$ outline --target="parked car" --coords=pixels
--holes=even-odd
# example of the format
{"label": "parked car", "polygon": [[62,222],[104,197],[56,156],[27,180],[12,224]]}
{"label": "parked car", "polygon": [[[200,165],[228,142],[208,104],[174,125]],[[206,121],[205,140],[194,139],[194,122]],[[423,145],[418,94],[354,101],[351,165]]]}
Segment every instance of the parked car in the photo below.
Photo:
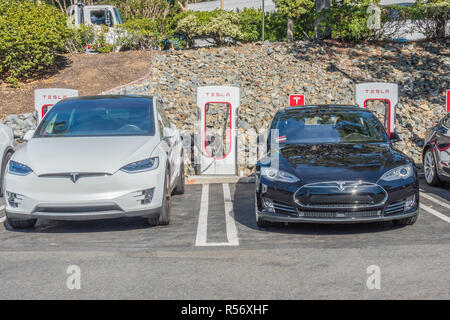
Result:
{"label": "parked car", "polygon": [[[1,158],[0,167],[1,181],[3,182],[3,180],[8,162],[15,150],[15,146],[16,146],[13,132],[11,128],[3,124],[0,124],[0,154]],[[1,190],[3,190],[3,183],[0,182]]]}
{"label": "parked car", "polygon": [[5,177],[4,195],[6,216],[10,225],[16,228],[33,227],[39,217],[58,220],[83,220],[138,216],[146,218],[151,225],[167,225],[170,219],[170,200],[172,192],[184,193],[184,179],[183,152],[180,135],[165,117],[164,110],[156,97],[120,96],[94,96],[92,97],[68,98],[57,103],[45,116],[41,122],[28,142],[11,157]]}
{"label": "parked car", "polygon": [[425,141],[423,151],[423,163],[425,178],[428,184],[434,186],[438,185],[442,182],[450,181],[450,113],[449,113],[441,119],[437,125],[427,130],[425,136]]}
{"label": "parked car", "polygon": [[256,164],[256,174],[255,211],[257,226],[262,227],[270,226],[274,222],[298,222],[343,223],[385,221],[390,220],[399,225],[410,225],[415,223],[418,217],[419,187],[416,168],[413,161],[394,147],[392,143],[400,139],[394,131],[390,140],[379,120],[369,111],[356,106],[323,105],[288,108],[277,112],[272,122],[267,142],[268,154]]}

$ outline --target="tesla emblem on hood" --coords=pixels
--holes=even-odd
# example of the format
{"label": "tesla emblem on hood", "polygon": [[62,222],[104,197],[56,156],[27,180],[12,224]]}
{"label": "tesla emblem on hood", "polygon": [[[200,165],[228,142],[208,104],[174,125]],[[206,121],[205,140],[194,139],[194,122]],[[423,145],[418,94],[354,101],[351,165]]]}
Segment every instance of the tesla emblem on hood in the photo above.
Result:
{"label": "tesla emblem on hood", "polygon": [[77,181],[79,177],[79,173],[70,173],[70,178],[73,183],[77,183],[75,182]]}

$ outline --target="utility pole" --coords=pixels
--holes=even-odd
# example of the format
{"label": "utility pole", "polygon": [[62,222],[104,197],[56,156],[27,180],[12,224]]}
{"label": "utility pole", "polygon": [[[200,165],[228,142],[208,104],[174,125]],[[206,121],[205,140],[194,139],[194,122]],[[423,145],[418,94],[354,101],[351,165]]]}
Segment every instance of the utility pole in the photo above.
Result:
{"label": "utility pole", "polygon": [[221,10],[224,10],[224,0],[220,0]]}
{"label": "utility pole", "polygon": [[262,40],[264,43],[265,39],[265,5],[264,0],[262,0]]}

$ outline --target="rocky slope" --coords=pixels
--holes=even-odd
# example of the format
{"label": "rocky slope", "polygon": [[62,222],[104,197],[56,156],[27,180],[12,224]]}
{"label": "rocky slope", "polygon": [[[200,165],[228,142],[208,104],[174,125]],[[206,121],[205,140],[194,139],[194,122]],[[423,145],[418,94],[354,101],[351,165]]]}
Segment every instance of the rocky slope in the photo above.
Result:
{"label": "rocky slope", "polygon": [[[433,125],[445,112],[445,90],[450,88],[450,40],[444,42],[432,42],[397,44],[366,44],[346,45],[338,43],[328,42],[318,44],[305,42],[283,43],[257,43],[221,48],[205,48],[194,50],[155,52],[153,56],[153,66],[151,78],[139,84],[123,88],[115,93],[157,95],[161,97],[171,120],[181,129],[189,134],[194,132],[196,119],[196,90],[197,86],[218,85],[227,85],[241,87],[241,104],[238,121],[239,131],[243,133],[250,128],[260,132],[267,128],[272,117],[278,109],[288,106],[289,93],[306,94],[306,104],[354,104],[354,85],[360,82],[394,82],[400,85],[400,102],[397,108],[397,131],[403,141],[396,145],[416,161],[421,163],[421,150],[425,130]],[[246,174],[250,174],[254,163],[246,163],[239,167]],[[254,153],[253,148],[241,144],[241,149],[246,153]],[[381,115],[384,107],[374,104],[373,111]],[[192,167],[188,166],[189,175],[194,173]]]}

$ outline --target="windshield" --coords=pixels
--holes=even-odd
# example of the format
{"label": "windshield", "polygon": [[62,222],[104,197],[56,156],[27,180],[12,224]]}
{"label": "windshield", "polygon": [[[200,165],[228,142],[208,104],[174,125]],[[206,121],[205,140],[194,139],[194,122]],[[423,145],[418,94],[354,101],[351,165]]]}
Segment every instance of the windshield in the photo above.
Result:
{"label": "windshield", "polygon": [[153,117],[153,104],[151,99],[117,98],[107,98],[103,99],[69,100],[57,103],[48,113],[42,121],[36,131],[35,137],[51,137],[114,136],[145,135],[154,135],[155,131]]}
{"label": "windshield", "polygon": [[320,144],[333,143],[387,142],[387,136],[382,125],[374,115],[366,111],[344,110],[328,110],[319,109],[315,110],[308,110],[290,111],[281,114],[275,119],[271,129],[278,129],[278,137],[273,137],[280,143],[316,143]]}

